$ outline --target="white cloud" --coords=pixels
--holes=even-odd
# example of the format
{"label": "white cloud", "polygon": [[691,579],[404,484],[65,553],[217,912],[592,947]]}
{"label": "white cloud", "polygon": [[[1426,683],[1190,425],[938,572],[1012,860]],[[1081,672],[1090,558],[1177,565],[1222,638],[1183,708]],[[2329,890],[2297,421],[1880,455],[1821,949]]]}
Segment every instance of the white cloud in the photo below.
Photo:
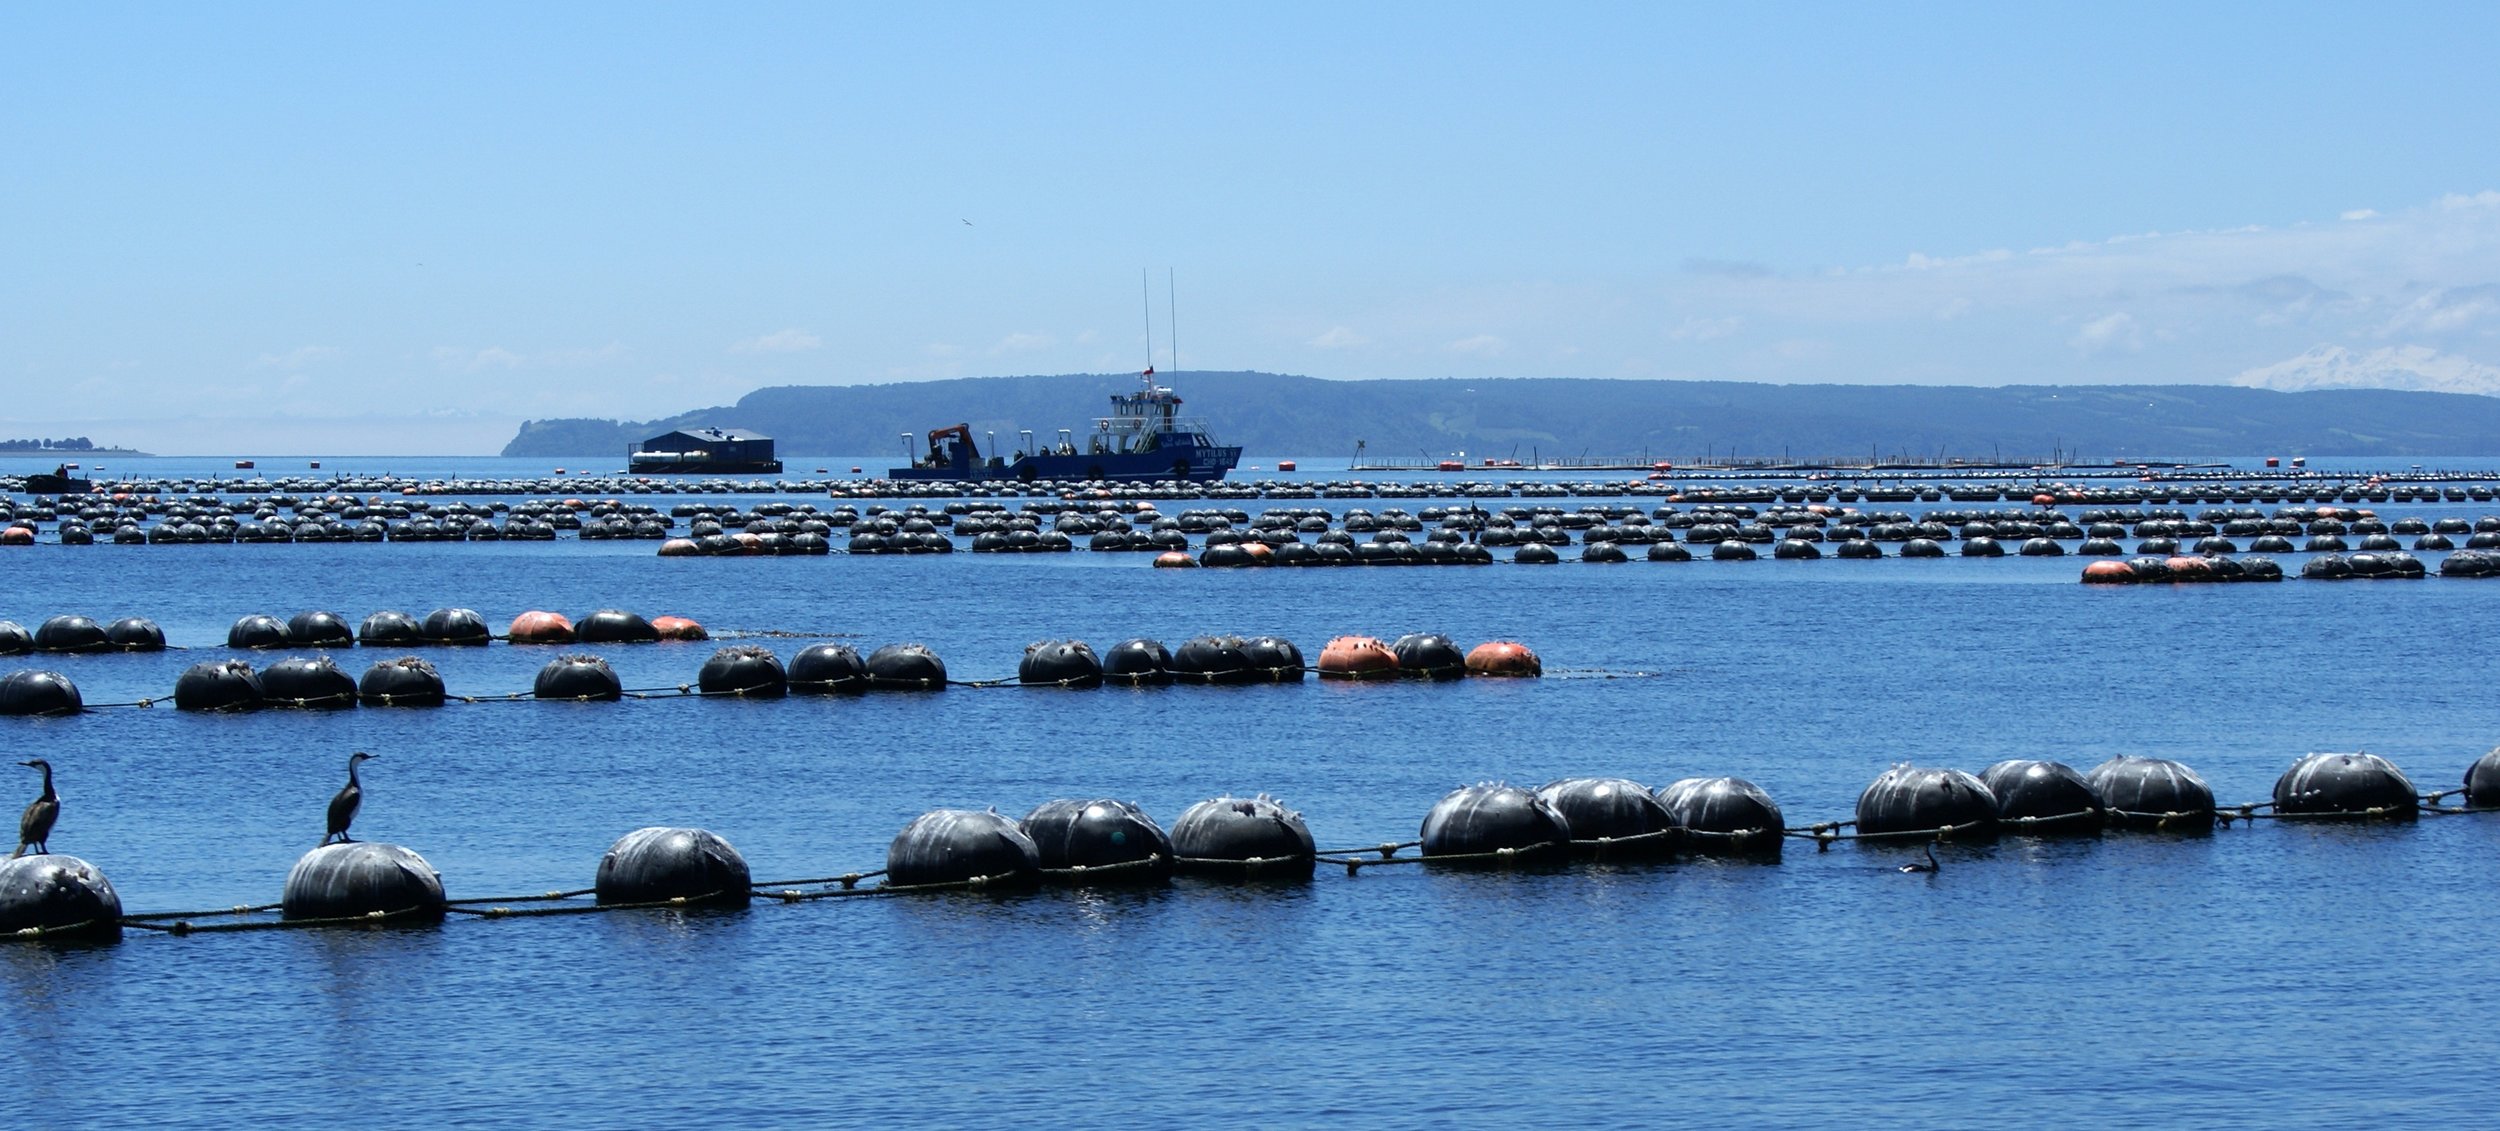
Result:
{"label": "white cloud", "polygon": [[1733,316],[1721,316],[1712,318],[1688,317],[1683,322],[1667,331],[1667,335],[1671,340],[1703,342],[1725,338],[1737,333],[1743,324],[1743,319]]}
{"label": "white cloud", "polygon": [[730,352],[744,354],[776,354],[802,352],[819,348],[823,344],[818,335],[806,330],[795,328],[786,329],[733,343],[729,348]]}
{"label": "white cloud", "polygon": [[1025,353],[1049,348],[1056,344],[1055,339],[1048,335],[1018,332],[1009,334],[991,348],[989,352],[994,355],[1013,353]]}
{"label": "white cloud", "polygon": [[511,369],[520,367],[525,361],[520,354],[499,346],[493,346],[477,349],[447,346],[434,348],[431,355],[438,365],[445,369],[473,372],[488,369]]}
{"label": "white cloud", "polygon": [[318,345],[304,345],[282,353],[263,353],[253,362],[251,368],[258,369],[295,370],[339,357],[343,351],[334,347]]}
{"label": "white cloud", "polygon": [[1452,351],[1467,354],[1482,356],[1490,356],[1499,355],[1508,348],[1508,342],[1500,337],[1488,334],[1478,334],[1449,343],[1447,348]]}
{"label": "white cloud", "polygon": [[2395,312],[2378,332],[2381,337],[2424,334],[2449,334],[2469,329],[2500,316],[2500,285],[2482,284],[2470,286],[2445,288],[2425,294]]}
{"label": "white cloud", "polygon": [[2347,388],[2372,388],[2500,395],[2500,368],[2418,345],[2392,346],[2358,353],[2341,346],[2319,345],[2291,359],[2241,372],[2231,382],[2237,385],[2288,391]]}
{"label": "white cloud", "polygon": [[1323,349],[1346,349],[1358,347],[1368,344],[1369,339],[1345,326],[1336,326],[1309,340],[1308,345]]}
{"label": "white cloud", "polygon": [[2126,311],[2117,311],[2085,323],[2069,342],[2071,346],[2087,355],[2097,354],[2121,349],[2130,351],[2142,349],[2142,331],[2135,318]]}
{"label": "white cloud", "polygon": [[2364,221],[2378,218],[2381,214],[2374,209],[2362,208],[2341,212],[2340,218],[2347,221]]}

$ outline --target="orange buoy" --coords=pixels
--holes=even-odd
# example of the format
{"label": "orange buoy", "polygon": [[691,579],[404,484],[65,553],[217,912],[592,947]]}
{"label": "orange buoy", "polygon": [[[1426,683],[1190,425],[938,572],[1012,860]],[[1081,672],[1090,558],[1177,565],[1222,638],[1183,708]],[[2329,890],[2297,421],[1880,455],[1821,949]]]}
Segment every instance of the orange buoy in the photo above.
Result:
{"label": "orange buoy", "polygon": [[2058,503],[2058,498],[2054,494],[2043,492],[2033,496],[2032,501],[2033,505],[2039,507],[2055,507]]}
{"label": "orange buoy", "polygon": [[667,557],[686,556],[699,556],[701,552],[700,546],[693,540],[685,538],[672,538],[662,542],[657,552],[659,556]]}
{"label": "orange buoy", "polygon": [[708,633],[700,624],[689,618],[674,616],[659,616],[651,620],[650,625],[662,641],[702,641],[710,639]]}
{"label": "orange buoy", "polygon": [[1397,657],[1389,645],[1374,637],[1349,635],[1331,639],[1324,647],[1318,662],[1318,672],[1322,679],[1346,679],[1355,680],[1393,678],[1400,674]]}
{"label": "orange buoy", "polygon": [[1465,656],[1465,668],[1469,675],[1497,677],[1541,677],[1541,661],[1535,652],[1523,645],[1508,641],[1492,641],[1477,645]]}
{"label": "orange buoy", "polygon": [[0,545],[34,545],[36,540],[35,532],[31,528],[21,525],[13,525],[0,532]]}
{"label": "orange buoy", "polygon": [[1297,463],[1293,460],[1280,460],[1277,464],[1277,470],[1281,472],[1292,472],[1297,470]]}
{"label": "orange buoy", "polygon": [[1172,568],[1187,568],[1196,567],[1199,563],[1190,554],[1180,551],[1168,551],[1158,555],[1153,562],[1154,567],[1159,569]]}
{"label": "orange buoy", "polygon": [[2129,562],[2116,560],[2102,560],[2089,563],[2082,572],[2081,582],[2088,584],[2128,584],[2138,580],[2137,572]]}
{"label": "orange buoy", "polygon": [[569,619],[558,613],[539,610],[523,612],[513,620],[507,630],[506,638],[514,644],[553,644],[570,643],[575,640],[575,629]]}
{"label": "orange buoy", "polygon": [[2203,556],[2170,556],[2165,563],[2171,580],[2175,582],[2200,582],[2216,580],[2211,560]]}
{"label": "orange buoy", "polygon": [[742,531],[732,536],[740,548],[740,552],[744,554],[759,554],[765,552],[765,546],[761,536],[756,534],[748,533]]}
{"label": "orange buoy", "polygon": [[1255,565],[1269,565],[1273,563],[1274,549],[1263,542],[1248,541],[1239,544]]}

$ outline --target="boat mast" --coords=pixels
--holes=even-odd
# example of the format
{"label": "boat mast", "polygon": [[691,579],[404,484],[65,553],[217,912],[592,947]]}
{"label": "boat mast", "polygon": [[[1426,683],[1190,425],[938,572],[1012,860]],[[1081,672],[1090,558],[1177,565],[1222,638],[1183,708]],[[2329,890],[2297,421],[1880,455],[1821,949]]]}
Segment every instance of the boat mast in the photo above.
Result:
{"label": "boat mast", "polygon": [[1170,321],[1170,331],[1167,335],[1171,372],[1176,375],[1179,371],[1177,357],[1177,323],[1176,290],[1172,268],[1167,267],[1167,311]]}
{"label": "boat mast", "polygon": [[1153,355],[1151,336],[1150,276],[1148,269],[1141,267],[1141,311],[1144,322],[1146,351],[1148,358],[1148,365],[1141,378],[1150,390],[1152,385]]}

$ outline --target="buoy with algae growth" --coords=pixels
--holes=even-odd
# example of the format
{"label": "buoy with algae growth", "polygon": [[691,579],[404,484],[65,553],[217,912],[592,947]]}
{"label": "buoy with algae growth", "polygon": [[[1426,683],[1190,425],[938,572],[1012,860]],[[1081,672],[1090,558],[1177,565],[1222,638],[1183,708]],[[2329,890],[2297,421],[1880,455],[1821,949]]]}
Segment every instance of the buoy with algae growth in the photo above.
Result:
{"label": "buoy with algae growth", "polygon": [[1395,678],[1399,673],[1399,660],[1393,649],[1383,641],[1369,636],[1349,635],[1332,638],[1323,648],[1318,665],[1319,674],[1323,679],[1364,680]]}
{"label": "buoy with algae growth", "polygon": [[2301,758],[2279,778],[2274,788],[2274,804],[2277,812],[2302,815],[2413,820],[2418,816],[2416,791],[2407,777],[2384,757],[2365,753],[2314,753]]}
{"label": "buoy with algae growth", "polygon": [[778,699],[787,695],[788,680],[780,660],[770,649],[755,645],[732,645],[718,649],[698,672],[698,689],[706,695],[767,699]]}
{"label": "buoy with algae growth", "polygon": [[1965,771],[1902,764],[1885,771],[1862,792],[1856,807],[1856,828],[1861,837],[1925,833],[1956,826],[1955,835],[1992,836],[1997,818],[1997,799],[1984,783]]}
{"label": "buoy with algae growth", "polygon": [[1532,678],[1541,676],[1541,660],[1535,652],[1524,645],[1508,641],[1492,641],[1477,645],[1466,654],[1464,666],[1467,673],[1474,676]]}
{"label": "buoy with algae growth", "polygon": [[288,873],[282,899],[282,915],[288,919],[386,918],[393,920],[441,920],[447,903],[440,875],[416,852],[401,846],[365,841],[325,844],[305,854]]}
{"label": "buoy with algae growth", "polygon": [[1113,799],[1077,800],[1064,799],[1045,802],[1025,816],[1018,826],[1036,844],[1041,868],[1050,871],[1117,869],[1112,875],[1159,882],[1171,873],[1173,849],[1168,835],[1137,804]]}
{"label": "buoy with algae growth", "polygon": [[1622,778],[1571,778],[1547,784],[1536,791],[1536,795],[1564,819],[1574,846],[1585,849],[1629,837],[1652,837],[1643,843],[1660,852],[1672,848],[1668,837],[1651,835],[1672,830],[1676,822],[1663,803],[1645,786]]}
{"label": "buoy with algae growth", "polygon": [[619,701],[622,694],[621,680],[605,658],[588,654],[566,654],[551,660],[540,669],[534,680],[533,697],[539,699],[603,702]]}
{"label": "buoy with algae growth", "polygon": [[943,661],[925,645],[917,643],[899,643],[882,646],[871,653],[865,661],[868,688],[872,690],[942,690],[946,685],[947,673]]}
{"label": "buoy with algae growth", "polygon": [[2086,776],[2104,803],[2109,823],[2120,827],[2157,829],[2182,832],[2211,832],[2215,818],[2214,796],[2208,784],[2191,768],[2172,760],[2121,754],[2096,766]]}
{"label": "buoy with algae growth", "polygon": [[1425,816],[1420,831],[1421,850],[1425,857],[1509,854],[1561,846],[1573,837],[1567,819],[1536,794],[1513,785],[1490,783],[1458,788],[1440,799]]}
{"label": "buoy with algae growth", "polygon": [[438,707],[444,705],[447,695],[443,680],[430,661],[413,656],[378,662],[370,667],[358,682],[357,692],[360,702],[367,706],[400,707]]}
{"label": "buoy with algae growth", "polygon": [[1036,878],[1040,866],[1038,846],[1014,822],[992,810],[939,809],[918,816],[896,835],[889,847],[886,882],[890,887],[950,884],[1004,885],[1026,883]]}
{"label": "buoy with algae growth", "polygon": [[120,938],[122,905],[111,883],[89,863],[74,856],[47,853],[0,860],[0,936],[35,930],[38,936],[101,940]]}
{"label": "buoy with algae growth", "polygon": [[260,679],[249,663],[237,660],[206,661],[193,665],[176,679],[174,698],[177,709],[192,711],[235,711],[256,709],[262,705],[263,692]]}
{"label": "buoy with algae growth", "polygon": [[1072,688],[1097,688],[1104,682],[1102,664],[1091,648],[1081,640],[1045,640],[1028,645],[1019,666],[1018,679],[1020,684]]}
{"label": "buoy with algae growth", "polygon": [[2093,832],[2101,828],[2103,803],[2091,785],[2079,772],[2057,761],[2003,760],[1984,769],[1979,778],[1996,800],[1999,820],[2016,823],[2027,833]]}
{"label": "buoy with algae growth", "polygon": [[1187,873],[1255,877],[1308,878],[1316,868],[1316,845],[1301,815],[1263,794],[1250,798],[1222,797],[1203,801],[1188,808],[1172,826],[1170,836],[1177,869]]}
{"label": "buoy with algae growth", "polygon": [[600,860],[594,885],[599,904],[646,903],[680,900],[696,905],[744,907],[750,902],[752,880],[748,863],[726,840],[704,829],[648,826],[629,833],[617,840]]}

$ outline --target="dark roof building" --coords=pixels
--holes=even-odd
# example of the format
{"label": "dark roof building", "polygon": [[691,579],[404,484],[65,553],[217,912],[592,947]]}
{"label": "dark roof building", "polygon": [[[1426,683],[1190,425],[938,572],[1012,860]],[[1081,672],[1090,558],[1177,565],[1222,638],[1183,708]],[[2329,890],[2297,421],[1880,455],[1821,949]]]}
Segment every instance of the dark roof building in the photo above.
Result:
{"label": "dark roof building", "polygon": [[671,472],[694,473],[779,473],[783,466],[776,457],[773,439],[748,430],[704,427],[676,430],[650,438],[629,454],[629,471],[636,473]]}

